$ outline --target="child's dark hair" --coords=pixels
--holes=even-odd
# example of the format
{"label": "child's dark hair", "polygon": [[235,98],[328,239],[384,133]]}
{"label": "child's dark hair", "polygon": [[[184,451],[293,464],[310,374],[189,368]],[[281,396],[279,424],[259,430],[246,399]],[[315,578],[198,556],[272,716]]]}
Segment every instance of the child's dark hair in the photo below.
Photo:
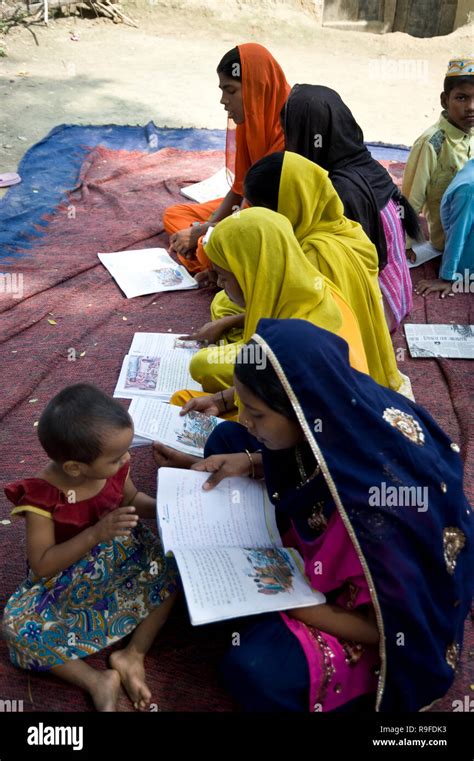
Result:
{"label": "child's dark hair", "polygon": [[52,461],[60,463],[73,460],[89,465],[100,456],[103,449],[103,433],[106,428],[130,428],[134,425],[128,411],[118,402],[93,385],[85,383],[79,383],[65,388],[48,403],[40,418],[38,426],[38,437],[43,448]]}
{"label": "child's dark hair", "polygon": [[228,77],[236,80],[240,82],[242,81],[241,72],[241,61],[238,47],[235,47],[225,54],[217,66],[217,73],[221,73]]}
{"label": "child's dark hair", "polygon": [[284,153],[279,151],[264,157],[253,164],[247,172],[244,181],[244,196],[252,206],[256,206],[268,208],[274,211],[278,211],[278,202],[280,183],[284,157]]}
{"label": "child's dark hair", "polygon": [[459,87],[466,84],[474,86],[474,75],[466,75],[464,76],[453,76],[445,77],[443,86],[443,90],[446,95],[449,95],[452,90],[456,87]]}
{"label": "child's dark hair", "polygon": [[293,421],[297,421],[297,416],[285,391],[274,369],[260,344],[252,339],[242,347],[237,356],[234,367],[234,374],[238,381],[250,389],[252,393],[274,411]]}

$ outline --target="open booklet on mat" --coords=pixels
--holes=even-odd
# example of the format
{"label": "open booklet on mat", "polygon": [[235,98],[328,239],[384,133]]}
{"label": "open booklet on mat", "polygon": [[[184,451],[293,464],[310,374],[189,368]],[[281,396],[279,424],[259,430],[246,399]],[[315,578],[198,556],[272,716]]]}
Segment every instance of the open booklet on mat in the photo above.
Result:
{"label": "open booklet on mat", "polygon": [[109,253],[99,253],[98,257],[110,273],[124,293],[127,298],[167,291],[181,290],[198,288],[198,284],[194,278],[190,276],[186,269],[174,261],[164,248],[151,248],[150,249],[134,250]]}
{"label": "open booklet on mat", "polygon": [[185,187],[181,189],[181,193],[186,197],[199,203],[205,203],[209,201],[221,198],[227,195],[232,186],[233,180],[232,174],[224,167],[210,177],[200,182]]}
{"label": "open booklet on mat", "polygon": [[429,241],[424,241],[422,242],[416,242],[412,245],[412,249],[416,256],[415,262],[408,261],[408,267],[413,268],[417,267],[437,257],[442,256],[443,252],[433,247]]}
{"label": "open booklet on mat", "polygon": [[416,358],[427,358],[474,359],[474,325],[438,324],[420,324],[406,323],[404,328],[411,357]]}
{"label": "open booklet on mat", "polygon": [[202,487],[209,473],[160,467],[158,474],[157,503],[157,520],[165,551],[172,552],[178,565],[192,624],[197,625],[259,613],[311,606],[325,602],[325,596],[311,588],[304,574],[303,560],[296,550],[283,548],[276,522],[274,508],[268,498],[263,483],[246,478],[234,477],[225,479],[211,491],[204,491]]}
{"label": "open booklet on mat", "polygon": [[165,401],[169,401],[174,392],[181,389],[202,390],[201,385],[194,381],[189,372],[189,363],[194,353],[201,347],[195,341],[182,341],[178,334],[164,333],[135,333],[129,352],[124,358],[118,381],[114,393],[114,397],[132,399],[137,396],[151,397]]}
{"label": "open booklet on mat", "polygon": [[[199,457],[204,457],[204,447],[208,438],[217,425],[224,421],[214,416],[209,416],[199,412],[191,411],[185,415],[180,416],[181,408],[155,399],[137,397],[130,403],[129,412],[133,420],[136,437],[142,437],[148,444],[155,440],[182,452]],[[140,445],[139,441],[134,445]]]}

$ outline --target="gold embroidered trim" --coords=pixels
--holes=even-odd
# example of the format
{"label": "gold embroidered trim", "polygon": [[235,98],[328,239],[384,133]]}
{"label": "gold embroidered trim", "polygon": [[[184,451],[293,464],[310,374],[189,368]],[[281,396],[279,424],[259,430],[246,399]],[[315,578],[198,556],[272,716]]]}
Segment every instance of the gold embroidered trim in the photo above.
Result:
{"label": "gold embroidered trim", "polygon": [[444,558],[447,570],[450,575],[453,575],[455,570],[458,556],[461,551],[464,547],[466,542],[465,534],[457,527],[446,527],[443,531],[443,542]]}
{"label": "gold embroidered trim", "polygon": [[316,705],[322,705],[326,697],[331,679],[335,672],[335,668],[331,661],[334,657],[334,654],[328,643],[317,629],[311,626],[304,624],[311,638],[315,643],[319,651],[321,657],[322,673],[322,677],[316,701]]}
{"label": "gold embroidered trim", "polygon": [[458,661],[459,661],[460,651],[459,645],[457,643],[453,643],[446,648],[446,653],[445,655],[446,661],[451,668],[455,671]]}
{"label": "gold embroidered trim", "polygon": [[360,659],[366,650],[362,644],[350,641],[340,640],[339,641],[344,651],[346,663],[353,665],[357,664]]}
{"label": "gold embroidered trim", "polygon": [[383,415],[383,419],[396,429],[412,442],[420,446],[423,446],[425,441],[425,436],[419,422],[412,416],[394,407],[389,407],[384,410]]}

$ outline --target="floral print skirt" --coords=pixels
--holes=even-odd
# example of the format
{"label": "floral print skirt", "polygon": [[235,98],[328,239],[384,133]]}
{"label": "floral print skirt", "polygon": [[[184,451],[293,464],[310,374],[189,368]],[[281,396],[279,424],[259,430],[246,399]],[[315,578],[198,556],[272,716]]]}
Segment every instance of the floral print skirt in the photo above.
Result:
{"label": "floral print skirt", "polygon": [[29,575],[6,603],[3,620],[3,634],[7,642],[12,662],[21,668],[42,671],[62,665],[68,661],[94,654],[129,634],[176,589],[178,574],[174,559],[165,556],[160,541],[147,526],[140,524],[129,535],[96,545],[88,554],[74,564],[50,578],[37,578],[30,569]]}

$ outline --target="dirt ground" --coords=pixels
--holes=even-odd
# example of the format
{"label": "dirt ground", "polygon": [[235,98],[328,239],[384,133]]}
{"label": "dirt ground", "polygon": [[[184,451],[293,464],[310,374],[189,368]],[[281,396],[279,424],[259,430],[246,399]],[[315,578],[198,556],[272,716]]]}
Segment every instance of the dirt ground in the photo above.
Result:
{"label": "dirt ground", "polygon": [[192,2],[164,2],[132,0],[121,7],[139,23],[138,29],[103,19],[64,18],[33,28],[39,45],[28,30],[17,27],[1,40],[6,44],[7,57],[0,57],[0,171],[15,171],[24,152],[57,124],[143,124],[152,119],[158,126],[224,128],[226,122],[217,87],[216,64],[223,54],[238,42],[257,41],[268,47],[282,65],[290,84],[306,82],[325,84],[339,90],[363,128],[366,139],[410,145],[420,132],[436,120],[439,110],[439,95],[448,58],[474,50],[474,26],[465,26],[448,36],[422,40],[402,33],[379,35],[320,28],[308,14],[272,9],[263,3],[253,3],[252,12],[231,2],[192,7]]}

